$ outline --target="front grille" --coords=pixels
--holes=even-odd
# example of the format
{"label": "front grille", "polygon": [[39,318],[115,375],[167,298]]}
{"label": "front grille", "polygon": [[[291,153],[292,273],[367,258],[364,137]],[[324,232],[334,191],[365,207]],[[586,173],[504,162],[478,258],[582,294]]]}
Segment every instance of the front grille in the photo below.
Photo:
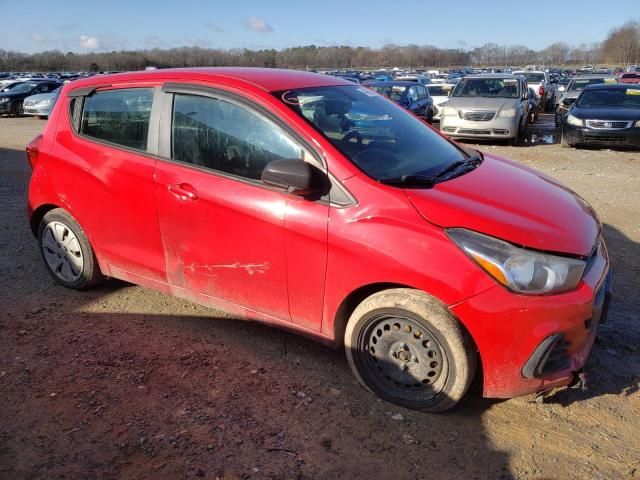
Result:
{"label": "front grille", "polygon": [[586,125],[588,128],[599,129],[621,129],[630,128],[634,122],[630,121],[625,121],[603,120],[586,120]]}
{"label": "front grille", "polygon": [[475,121],[479,122],[492,120],[495,116],[495,111],[467,111],[465,112],[459,111],[459,117],[465,120],[470,121]]}
{"label": "front grille", "polygon": [[489,136],[494,135],[508,135],[508,131],[500,129],[459,129],[457,133],[461,135],[485,135]]}
{"label": "front grille", "polygon": [[608,144],[624,145],[628,143],[627,138],[623,136],[601,135],[591,135],[587,133],[584,137],[585,142],[595,144],[603,144],[610,145]]}

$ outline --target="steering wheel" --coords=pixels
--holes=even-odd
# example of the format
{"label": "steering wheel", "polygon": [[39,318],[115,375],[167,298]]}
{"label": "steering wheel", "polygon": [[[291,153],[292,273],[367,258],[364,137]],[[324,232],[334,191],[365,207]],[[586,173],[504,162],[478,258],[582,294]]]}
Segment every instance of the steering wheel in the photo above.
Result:
{"label": "steering wheel", "polygon": [[342,138],[341,142],[345,142],[345,143],[349,142],[353,139],[355,138],[358,145],[361,145],[363,139],[361,134],[357,131],[354,130],[349,132]]}

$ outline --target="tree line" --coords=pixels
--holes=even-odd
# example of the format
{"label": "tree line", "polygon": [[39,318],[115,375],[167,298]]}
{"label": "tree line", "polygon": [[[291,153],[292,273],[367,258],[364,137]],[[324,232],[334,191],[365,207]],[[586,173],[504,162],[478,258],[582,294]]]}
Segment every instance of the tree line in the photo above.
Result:
{"label": "tree line", "polygon": [[533,50],[523,45],[501,45],[490,43],[471,49],[445,49],[427,45],[398,45],[390,44],[377,49],[367,47],[307,45],[279,50],[219,49],[193,46],[163,49],[78,53],[54,50],[31,54],[0,49],[0,71],[107,71],[140,70],[146,67],[252,66],[303,69],[336,69],[392,67],[396,66],[413,68],[424,67],[446,68],[456,66],[509,66],[538,65],[575,66],[604,63],[619,65],[640,64],[640,22],[630,21],[619,27],[612,29],[604,42],[572,46],[563,42],[554,43],[541,50]]}

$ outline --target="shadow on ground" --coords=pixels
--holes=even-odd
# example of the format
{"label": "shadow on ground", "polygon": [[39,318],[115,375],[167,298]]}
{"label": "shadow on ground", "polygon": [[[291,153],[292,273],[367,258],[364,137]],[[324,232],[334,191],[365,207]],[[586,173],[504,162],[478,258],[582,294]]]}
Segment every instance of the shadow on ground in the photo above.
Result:
{"label": "shadow on ground", "polygon": [[6,307],[0,318],[0,392],[4,405],[0,412],[0,478],[300,478],[511,478],[508,453],[494,449],[483,426],[482,413],[494,403],[472,396],[447,415],[431,415],[400,408],[382,401],[355,384],[342,353],[300,337],[254,323],[227,319],[223,314],[115,280],[88,292],[69,291],[55,284],[45,270],[25,218],[25,179],[29,175],[23,152],[4,149],[0,150],[0,226],[0,244],[11,246],[0,251],[0,300]]}

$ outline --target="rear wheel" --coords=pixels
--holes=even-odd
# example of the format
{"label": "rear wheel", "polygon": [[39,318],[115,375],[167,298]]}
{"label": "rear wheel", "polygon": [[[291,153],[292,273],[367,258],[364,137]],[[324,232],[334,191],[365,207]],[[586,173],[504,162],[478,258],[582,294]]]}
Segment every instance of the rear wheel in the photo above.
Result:
{"label": "rear wheel", "polygon": [[38,238],[40,249],[45,265],[56,282],[68,288],[79,289],[85,289],[98,283],[104,279],[93,250],[83,230],[73,217],[62,209],[58,208],[47,212],[41,221],[38,232]]}
{"label": "rear wheel", "polygon": [[345,348],[348,361],[354,375],[361,385],[386,400],[405,407],[432,412],[443,412],[455,406],[465,394],[474,376],[476,364],[476,354],[471,342],[457,321],[445,307],[425,293],[410,289],[392,289],[377,293],[364,300],[356,309],[350,317],[345,334]]}

